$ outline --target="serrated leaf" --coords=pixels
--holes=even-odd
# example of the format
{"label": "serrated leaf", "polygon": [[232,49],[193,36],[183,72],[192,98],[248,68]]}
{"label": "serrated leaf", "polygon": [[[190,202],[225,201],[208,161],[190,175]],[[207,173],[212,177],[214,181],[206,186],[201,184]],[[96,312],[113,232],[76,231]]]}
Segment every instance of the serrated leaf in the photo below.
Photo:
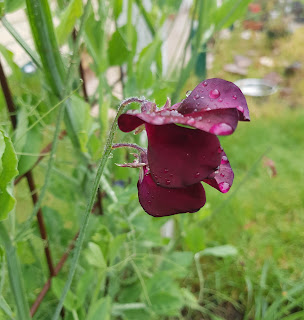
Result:
{"label": "serrated leaf", "polygon": [[85,319],[90,320],[110,320],[111,318],[111,314],[112,302],[111,297],[107,296],[108,297],[103,298],[98,301],[91,307],[87,318]]}
{"label": "serrated leaf", "polygon": [[238,254],[237,248],[231,245],[225,245],[221,246],[218,246],[204,249],[202,252],[203,255],[209,255],[223,258],[229,256],[234,256]]}
{"label": "serrated leaf", "polygon": [[83,7],[82,0],[74,0],[70,1],[68,6],[64,11],[60,18],[60,23],[56,29],[56,34],[59,46],[63,45],[69,35],[72,31],[75,24],[77,20],[83,13]]}
{"label": "serrated leaf", "polygon": [[6,219],[9,213],[14,207],[15,203],[15,199],[12,192],[13,186],[13,181],[14,177],[18,174],[17,165],[18,161],[11,140],[4,132],[0,130],[0,220]]}

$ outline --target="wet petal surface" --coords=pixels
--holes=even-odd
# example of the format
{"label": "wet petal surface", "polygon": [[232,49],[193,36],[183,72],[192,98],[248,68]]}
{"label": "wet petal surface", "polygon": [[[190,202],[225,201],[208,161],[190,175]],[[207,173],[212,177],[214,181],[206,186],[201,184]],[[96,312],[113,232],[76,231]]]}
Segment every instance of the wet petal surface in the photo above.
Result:
{"label": "wet petal surface", "polygon": [[237,110],[238,116],[238,120],[245,121],[250,121],[248,106],[245,97],[241,91],[234,83],[222,79],[214,78],[212,79],[208,79],[202,82],[198,85],[195,88],[191,93],[181,104],[177,109],[180,113],[184,115],[209,109],[214,110],[220,110],[232,108]]}
{"label": "wet petal surface", "polygon": [[220,145],[218,138],[214,135],[199,130],[182,127],[173,124],[157,126],[146,124],[146,128],[148,137],[148,148],[147,153],[150,170],[154,181],[164,187],[171,188],[181,188],[201,181],[214,172],[221,162],[221,153],[218,152]]}
{"label": "wet petal surface", "polygon": [[138,182],[138,193],[139,201],[144,210],[150,215],[157,217],[167,216],[180,213],[190,212],[190,213],[198,211],[202,207],[203,207],[206,201],[205,192],[203,186],[199,183],[184,188],[174,189],[164,188],[160,186],[156,185],[150,174],[146,174],[141,182]]}
{"label": "wet petal surface", "polygon": [[225,153],[226,152],[222,152],[221,156],[221,163],[218,170],[212,175],[206,179],[202,181],[206,183],[223,193],[227,193],[230,189],[232,185],[234,177],[234,174],[229,162],[229,161]]}

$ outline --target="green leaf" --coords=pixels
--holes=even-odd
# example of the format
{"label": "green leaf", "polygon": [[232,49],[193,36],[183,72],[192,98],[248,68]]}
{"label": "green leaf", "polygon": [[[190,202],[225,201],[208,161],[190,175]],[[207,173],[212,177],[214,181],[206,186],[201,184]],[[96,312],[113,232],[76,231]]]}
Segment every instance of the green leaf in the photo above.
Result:
{"label": "green leaf", "polygon": [[10,139],[4,132],[0,130],[0,220],[6,219],[10,211],[13,210],[15,203],[15,199],[12,194],[13,186],[13,178],[18,174],[17,165],[18,162],[13,145]]}
{"label": "green leaf", "polygon": [[107,267],[106,262],[104,258],[104,256],[101,250],[100,246],[93,242],[89,242],[88,247],[88,248],[85,255],[88,262],[90,264],[98,268],[104,269]]}
{"label": "green leaf", "polygon": [[138,87],[141,88],[149,88],[153,83],[153,78],[151,68],[152,63],[159,54],[159,53],[161,49],[162,41],[157,38],[154,40],[141,51],[137,64],[137,70],[136,74]]}
{"label": "green leaf", "polygon": [[110,320],[111,318],[111,314],[112,304],[111,297],[108,296],[99,300],[91,307],[88,315],[86,319],[89,320]]}
{"label": "green leaf", "polygon": [[60,18],[60,23],[56,29],[56,32],[58,43],[61,47],[64,43],[67,39],[69,35],[72,31],[75,24],[77,20],[83,13],[83,7],[82,0],[74,0],[70,1],[68,6],[64,11]]}
{"label": "green leaf", "polygon": [[229,245],[222,245],[224,246],[219,246],[208,248],[202,251],[202,254],[206,256],[207,255],[209,255],[217,257],[224,258],[228,256],[234,256],[238,254],[238,253],[237,249],[233,246]]}
{"label": "green leaf", "polygon": [[37,126],[36,126],[26,133],[25,138],[25,142],[21,152],[25,154],[20,156],[18,166],[19,174],[23,174],[30,170],[38,158],[42,145],[42,138],[41,129]]}
{"label": "green leaf", "polygon": [[216,30],[219,30],[223,28],[227,28],[231,26],[234,22],[242,17],[247,11],[248,4],[252,1],[250,0],[227,0],[223,2],[223,3],[220,7],[216,9],[211,17],[211,21],[215,23],[216,27]]}
{"label": "green leaf", "polygon": [[112,265],[122,246],[123,246],[127,236],[126,234],[122,234],[117,236],[110,242],[109,247],[109,261],[110,265]]}
{"label": "green leaf", "polygon": [[134,55],[135,53],[137,41],[137,35],[136,30],[134,26],[133,25],[131,29],[132,31],[132,44],[131,48],[128,48],[127,37],[127,30],[126,26],[125,26],[118,28],[113,34],[109,42],[108,55],[108,57],[110,65],[120,65],[128,61],[129,55]]}
{"label": "green leaf", "polygon": [[114,0],[113,3],[113,14],[116,21],[118,17],[122,11],[123,4],[123,0]]}
{"label": "green leaf", "polygon": [[161,292],[154,295],[150,296],[151,304],[151,308],[157,315],[172,316],[178,316],[180,312],[180,310],[183,306],[183,302],[180,296],[175,294],[171,294],[166,292]]}
{"label": "green leaf", "polygon": [[77,298],[77,304],[80,308],[84,304],[86,296],[90,293],[90,289],[94,284],[95,276],[96,276],[94,271],[92,270],[88,270],[78,279],[77,284],[76,294]]}
{"label": "green leaf", "polygon": [[3,56],[10,68],[14,77],[16,78],[20,78],[22,73],[21,74],[21,70],[19,67],[14,61],[14,54],[10,51],[4,46],[0,44],[0,52]]}
{"label": "green leaf", "polygon": [[0,19],[4,14],[4,0],[0,0]]}
{"label": "green leaf", "polygon": [[[5,12],[7,13],[11,13],[21,8],[25,5],[25,0],[5,0],[4,2],[5,8]],[[1,7],[1,3],[0,5]]]}
{"label": "green leaf", "polygon": [[185,229],[185,242],[188,249],[195,253],[200,251],[204,249],[205,247],[205,239],[204,230],[200,227],[193,224],[189,225],[191,226],[186,226]]}
{"label": "green leaf", "polygon": [[[64,307],[70,311],[75,310],[77,305],[77,297],[73,292],[69,291],[64,302]],[[64,286],[65,282],[57,277],[55,279],[55,276],[52,280],[52,285],[51,287],[53,292],[58,299],[59,299]]]}
{"label": "green leaf", "polygon": [[71,110],[70,115],[72,119],[74,126],[75,133],[77,134],[79,143],[80,143],[80,147],[82,152],[87,152],[87,145],[91,128],[92,128],[92,118],[90,114],[90,108],[89,104],[85,102],[82,98],[74,94],[71,98]]}

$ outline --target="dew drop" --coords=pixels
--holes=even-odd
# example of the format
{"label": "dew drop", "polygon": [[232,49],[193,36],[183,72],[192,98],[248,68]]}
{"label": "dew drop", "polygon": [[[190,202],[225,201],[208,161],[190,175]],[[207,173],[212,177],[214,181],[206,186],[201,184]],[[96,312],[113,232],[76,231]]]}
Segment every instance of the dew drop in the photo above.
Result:
{"label": "dew drop", "polygon": [[224,155],[221,160],[221,164],[227,164],[229,162],[227,156]]}
{"label": "dew drop", "polygon": [[189,89],[186,93],[186,97],[188,97],[190,95],[192,91],[190,90]]}
{"label": "dew drop", "polygon": [[204,87],[206,87],[208,83],[205,81],[202,83]]}
{"label": "dew drop", "polygon": [[237,106],[237,108],[236,106],[237,110],[243,113],[244,112],[244,108],[241,106]]}
{"label": "dew drop", "polygon": [[229,125],[225,123],[219,123],[214,125],[213,125],[210,130],[210,133],[217,135],[228,135],[232,133],[233,131],[232,127]]}
{"label": "dew drop", "polygon": [[153,202],[150,200],[148,200],[148,203],[151,204]]}
{"label": "dew drop", "polygon": [[195,175],[196,178],[200,176],[200,172],[197,172]]}
{"label": "dew drop", "polygon": [[200,95],[198,94],[196,94],[193,99],[196,100],[200,98]]}
{"label": "dew drop", "polygon": [[166,185],[170,185],[171,183],[171,181],[167,179],[165,181]]}
{"label": "dew drop", "polygon": [[221,147],[218,148],[218,153],[222,153],[223,152],[223,148]]}
{"label": "dew drop", "polygon": [[194,118],[192,118],[188,120],[187,123],[188,125],[192,125],[196,122]]}
{"label": "dew drop", "polygon": [[236,97],[238,96],[234,95],[233,94],[232,99],[236,100],[238,98]]}
{"label": "dew drop", "polygon": [[220,94],[219,90],[215,89],[213,91],[212,89],[209,93],[209,97],[212,99],[215,99],[219,98]]}
{"label": "dew drop", "polygon": [[224,99],[220,98],[219,97],[218,102],[222,102],[223,100]]}
{"label": "dew drop", "polygon": [[222,173],[219,175],[222,177],[226,176]]}
{"label": "dew drop", "polygon": [[222,193],[227,193],[229,190],[231,186],[226,182],[222,182],[219,184],[219,188]]}
{"label": "dew drop", "polygon": [[172,172],[171,174],[169,174],[170,177],[174,177],[173,176]]}
{"label": "dew drop", "polygon": [[189,157],[191,155],[188,153],[186,153],[186,156]]}
{"label": "dew drop", "polygon": [[164,173],[168,173],[169,170],[166,168],[164,169]]}

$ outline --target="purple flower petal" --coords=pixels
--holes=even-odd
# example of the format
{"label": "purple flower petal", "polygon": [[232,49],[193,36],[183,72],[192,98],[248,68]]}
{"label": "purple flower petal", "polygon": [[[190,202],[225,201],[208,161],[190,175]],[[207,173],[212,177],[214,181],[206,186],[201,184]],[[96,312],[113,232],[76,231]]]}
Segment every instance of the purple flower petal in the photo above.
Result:
{"label": "purple flower petal", "polygon": [[245,97],[241,91],[234,83],[222,79],[214,78],[212,79],[208,79],[204,81],[197,85],[188,97],[182,102],[177,111],[184,115],[205,110],[220,110],[232,108],[237,110],[238,114],[238,119],[242,121],[250,121],[249,112]]}
{"label": "purple flower petal", "polygon": [[164,188],[157,185],[153,180],[150,174],[146,174],[141,182],[138,182],[138,195],[140,204],[147,213],[155,217],[161,217],[175,214],[188,212],[192,213],[198,211],[202,207],[203,207],[206,201],[205,192],[203,186],[199,183],[194,184],[185,188],[174,189]]}
{"label": "purple flower petal", "polygon": [[238,110],[231,108],[227,109],[203,110],[199,112],[195,112],[191,114],[184,115],[184,116],[175,110],[165,110],[149,113],[140,113],[133,110],[130,110],[123,114],[118,118],[118,127],[124,132],[128,132],[132,131],[144,123],[150,124],[158,126],[169,124],[179,124],[186,125],[217,135],[228,135],[234,132],[238,123]]}
{"label": "purple flower petal", "polygon": [[226,152],[222,152],[221,164],[220,164],[219,168],[216,172],[206,179],[202,181],[206,183],[223,193],[227,193],[231,187],[233,182],[234,176],[234,174],[229,162],[229,161],[225,153]]}
{"label": "purple flower petal", "polygon": [[219,152],[220,144],[219,140],[215,135],[202,131],[178,126],[173,124],[158,126],[146,124],[146,129],[148,137],[148,148],[147,153],[150,170],[154,181],[164,187],[171,188],[182,188],[201,181],[210,175],[220,164],[222,151]]}

